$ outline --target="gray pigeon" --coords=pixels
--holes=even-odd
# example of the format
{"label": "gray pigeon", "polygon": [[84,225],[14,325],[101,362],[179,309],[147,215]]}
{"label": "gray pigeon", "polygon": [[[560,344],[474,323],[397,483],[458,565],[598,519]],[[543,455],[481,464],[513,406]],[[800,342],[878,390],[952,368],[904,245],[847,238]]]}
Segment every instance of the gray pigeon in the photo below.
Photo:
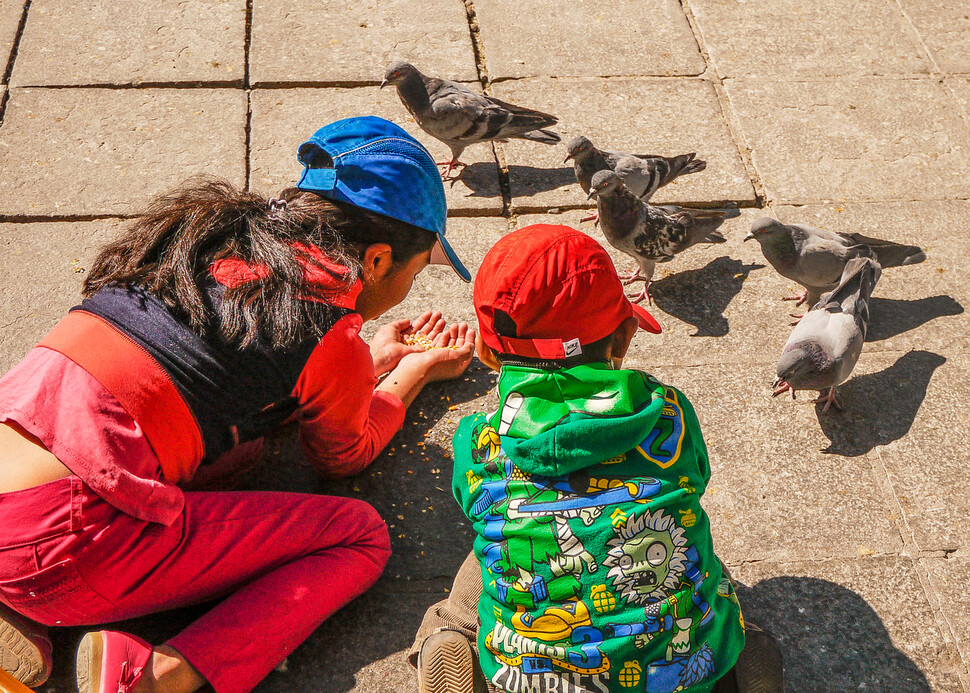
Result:
{"label": "gray pigeon", "polygon": [[802,285],[806,289],[803,293],[785,297],[785,300],[796,300],[798,306],[807,301],[809,306],[817,303],[822,293],[833,290],[839,284],[848,260],[858,257],[872,257],[884,268],[921,263],[926,259],[924,252],[918,247],[867,237],[860,234],[841,234],[801,224],[784,224],[768,217],[761,217],[754,222],[744,241],[754,239],[759,242],[765,258],[781,275]]}
{"label": "gray pigeon", "polygon": [[454,167],[466,165],[457,160],[468,145],[490,141],[504,142],[511,138],[521,138],[554,145],[562,139],[556,133],[542,129],[557,123],[559,119],[549,114],[513,105],[476,92],[457,82],[425,76],[412,65],[403,61],[396,61],[388,67],[381,85],[393,84],[402,103],[424,131],[448,145],[452,153],[452,160],[438,164],[447,166],[443,176],[446,180]]}
{"label": "gray pigeon", "polygon": [[628,189],[643,200],[647,202],[657,190],[681,175],[703,171],[706,167],[706,162],[695,158],[697,154],[691,153],[673,157],[645,154],[630,154],[597,149],[587,137],[575,136],[567,144],[567,155],[563,163],[573,160],[577,180],[585,193],[589,194],[592,175],[599,171],[608,169],[615,171]]}
{"label": "gray pigeon", "polygon": [[616,173],[606,169],[592,175],[589,197],[596,197],[600,224],[607,241],[615,248],[633,257],[638,263],[638,270],[625,278],[625,285],[642,279],[645,283],[643,291],[633,299],[635,303],[646,299],[650,303],[649,288],[656,263],[669,261],[677,254],[698,243],[722,243],[727,240],[715,229],[729,216],[737,216],[737,211],[689,209],[675,206],[654,206],[646,203],[626,188]]}
{"label": "gray pigeon", "polygon": [[869,301],[874,287],[881,273],[881,267],[875,259],[868,257],[856,257],[848,260],[839,282],[833,291],[824,294],[795,327],[785,345],[777,367],[773,397],[790,390],[794,399],[796,390],[828,390],[827,394],[818,398],[815,402],[825,402],[823,413],[832,405],[842,409],[836,399],[836,387],[847,379],[861,354],[869,320]]}

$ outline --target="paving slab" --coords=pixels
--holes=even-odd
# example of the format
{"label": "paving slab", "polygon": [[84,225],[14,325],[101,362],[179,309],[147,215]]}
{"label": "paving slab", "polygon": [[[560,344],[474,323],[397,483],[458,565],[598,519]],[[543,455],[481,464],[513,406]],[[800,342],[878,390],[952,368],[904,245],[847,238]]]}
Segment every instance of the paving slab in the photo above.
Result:
{"label": "paving slab", "polygon": [[[750,561],[845,559],[874,554],[884,555],[900,551],[902,543],[885,483],[865,455],[850,461],[851,473],[846,470],[846,458],[824,452],[830,442],[820,426],[818,410],[803,393],[794,403],[789,399],[772,399],[770,387],[775,368],[752,364],[747,367],[698,366],[694,367],[654,366],[651,349],[636,342],[623,365],[643,369],[684,392],[697,412],[709,451],[712,476],[702,503],[710,516],[717,555],[732,565]],[[858,430],[863,433],[868,424],[864,418],[879,405],[851,400]]]}
{"label": "paving slab", "polygon": [[970,247],[965,231],[970,215],[970,201],[938,201],[931,202],[854,203],[775,207],[777,218],[789,223],[804,223],[841,233],[861,233],[867,236],[918,245],[925,250],[928,260],[917,265],[884,269],[874,292],[866,347],[867,352],[922,349],[944,354],[956,349],[965,349],[970,335],[965,311],[970,308],[970,285],[966,282],[965,266]]}
{"label": "paving slab", "polygon": [[946,80],[946,84],[953,92],[959,104],[963,110],[964,116],[970,128],[970,77],[954,77]]}
{"label": "paving slab", "polygon": [[928,570],[930,583],[940,597],[940,608],[950,624],[958,646],[965,658],[970,656],[970,596],[965,589],[952,589],[956,585],[966,585],[970,580],[970,556],[957,554],[946,558],[925,558],[920,561]]}
{"label": "paving slab", "polygon": [[769,562],[732,567],[732,575],[743,584],[738,591],[745,618],[760,624],[777,638],[782,649],[786,671],[786,689],[791,693],[842,693],[846,691],[963,691],[957,674],[962,668],[955,653],[947,646],[949,639],[924,591],[917,567],[911,559],[900,557],[871,557],[846,560],[814,560],[779,563]]}
{"label": "paving slab", "polygon": [[929,200],[968,197],[970,191],[970,133],[942,85],[931,79],[870,78],[812,82],[777,82],[726,79],[725,86],[756,167],[772,202],[797,202],[863,200]]}
{"label": "paving slab", "polygon": [[474,4],[490,78],[494,80],[537,76],[580,77],[647,75],[699,75],[707,69],[681,5],[675,0],[653,0],[641,3],[631,3],[627,0],[582,0],[556,4],[554,11],[543,0],[475,0]]}
{"label": "paving slab", "polygon": [[33,0],[11,81],[14,86],[101,84],[119,85],[143,83],[209,82],[242,84],[245,72],[246,0],[204,0],[200,2],[180,2],[176,0],[127,0],[121,3],[110,0],[91,0],[81,3],[71,3],[60,0]]}
{"label": "paving slab", "polygon": [[25,0],[0,0],[0,68],[6,70],[15,42],[17,33],[25,4]]}
{"label": "paving slab", "polygon": [[359,0],[349,3],[309,3],[296,0],[253,0],[252,39],[250,54],[251,84],[280,83],[377,84],[382,80],[386,66],[396,59],[406,59],[428,75],[466,81],[478,80],[478,76],[466,13],[462,3],[451,0]]}
{"label": "paving slab", "polygon": [[755,0],[741,3],[730,0],[691,0],[690,6],[699,26],[707,49],[720,77],[777,77],[786,79],[837,76],[928,73],[932,66],[924,57],[917,35],[894,3],[877,0],[863,0],[849,4],[834,0],[806,3],[795,0]]}
{"label": "paving slab", "polygon": [[[450,151],[447,146],[423,132],[414,122],[392,88],[363,87],[357,88],[255,89],[251,95],[251,188],[271,194],[298,182],[302,169],[296,157],[297,148],[318,128],[332,121],[358,115],[377,115],[397,123],[423,143],[437,160],[451,159]],[[468,166],[461,171],[459,180],[453,184],[446,183],[445,190],[449,210],[465,214],[501,214],[503,204],[498,179],[498,166],[491,144],[480,144],[468,148],[461,158]]]}
{"label": "paving slab", "polygon": [[[708,163],[705,171],[680,178],[659,191],[653,199],[657,202],[695,203],[730,200],[741,202],[754,202],[754,191],[722,113],[714,88],[709,81],[698,79],[609,79],[591,80],[537,79],[494,84],[491,92],[501,99],[557,115],[561,121],[553,129],[561,135],[564,142],[576,135],[584,135],[604,149],[672,155],[695,152]],[[553,208],[588,207],[590,203],[577,184],[571,162],[564,164],[565,148],[563,144],[551,146],[525,140],[510,140],[503,148],[509,172],[513,206],[519,212],[543,212]]]}
{"label": "paving slab", "polygon": [[912,423],[906,435],[897,436],[877,451],[887,470],[900,506],[918,547],[925,550],[950,550],[965,549],[970,541],[970,504],[966,492],[966,450],[970,442],[970,424],[965,413],[967,399],[970,394],[970,356],[964,353],[942,355],[931,351],[911,351],[899,358],[881,386],[882,401],[891,403],[892,409],[902,414],[903,426],[883,415],[878,425],[888,431],[905,427],[907,421]]}
{"label": "paving slab", "polygon": [[899,0],[900,5],[912,21],[943,72],[970,74],[970,13],[964,0],[942,0],[938,1],[918,0]]}
{"label": "paving slab", "polygon": [[241,89],[59,89],[13,88],[10,92],[0,136],[0,170],[19,173],[0,177],[0,214],[32,217],[65,215],[130,214],[138,210],[153,196],[179,185],[189,177],[199,175],[217,175],[240,187],[245,184],[246,96]]}
{"label": "paving slab", "polygon": [[15,223],[0,224],[0,314],[0,374],[17,363],[51,328],[73,306],[80,302],[82,284],[100,247],[120,232],[120,224],[112,219],[93,222]]}

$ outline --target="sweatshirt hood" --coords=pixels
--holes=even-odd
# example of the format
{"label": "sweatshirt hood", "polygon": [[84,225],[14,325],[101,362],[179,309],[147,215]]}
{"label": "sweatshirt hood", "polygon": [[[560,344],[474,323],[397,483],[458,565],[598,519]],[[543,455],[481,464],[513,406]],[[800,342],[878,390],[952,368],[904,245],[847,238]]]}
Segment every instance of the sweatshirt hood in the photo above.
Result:
{"label": "sweatshirt hood", "polygon": [[666,388],[651,376],[635,370],[614,370],[608,362],[602,362],[553,371],[512,365],[503,366],[498,383],[500,407],[489,421],[500,435],[503,449],[513,463],[526,473],[550,476],[562,476],[626,453],[642,443],[645,431],[651,431],[663,411]]}

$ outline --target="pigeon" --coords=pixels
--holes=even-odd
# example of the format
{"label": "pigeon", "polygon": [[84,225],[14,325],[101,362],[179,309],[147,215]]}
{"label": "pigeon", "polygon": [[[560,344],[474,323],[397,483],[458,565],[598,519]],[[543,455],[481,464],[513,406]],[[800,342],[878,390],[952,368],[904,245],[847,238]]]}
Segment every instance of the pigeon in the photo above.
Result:
{"label": "pigeon", "polygon": [[425,76],[409,63],[397,60],[388,67],[381,85],[393,84],[402,103],[424,131],[448,145],[452,153],[452,160],[437,164],[446,167],[442,177],[447,180],[454,167],[465,166],[458,159],[468,145],[490,141],[504,142],[511,138],[520,138],[550,144],[557,144],[562,139],[556,133],[543,129],[556,124],[559,120],[553,115],[517,106],[476,92],[457,82]]}
{"label": "pigeon", "polygon": [[849,377],[861,353],[869,319],[869,301],[874,287],[881,273],[880,264],[872,257],[855,257],[848,260],[839,282],[833,290],[823,295],[795,327],[785,345],[777,366],[777,377],[774,382],[773,397],[790,390],[795,397],[795,391],[801,389],[828,390],[827,394],[816,399],[817,403],[824,402],[823,414],[833,405],[838,409],[842,408],[836,399],[836,388]]}
{"label": "pigeon", "polygon": [[645,283],[642,292],[632,299],[636,304],[645,299],[650,303],[649,288],[656,263],[669,261],[677,254],[698,243],[722,243],[727,240],[715,229],[729,216],[737,216],[737,211],[689,209],[675,206],[653,206],[643,201],[626,187],[615,172],[606,169],[592,175],[589,197],[596,198],[601,227],[608,242],[615,248],[633,257],[638,263],[638,269],[624,279],[625,285],[642,279]]}
{"label": "pigeon", "polygon": [[744,241],[754,239],[759,242],[765,258],[781,275],[798,283],[805,288],[804,292],[784,298],[797,301],[796,306],[806,302],[810,305],[817,303],[822,293],[833,290],[839,284],[848,260],[858,257],[870,257],[876,260],[882,268],[921,263],[926,259],[925,253],[918,247],[867,237],[860,234],[841,234],[801,224],[784,224],[768,217],[761,217],[754,222]]}

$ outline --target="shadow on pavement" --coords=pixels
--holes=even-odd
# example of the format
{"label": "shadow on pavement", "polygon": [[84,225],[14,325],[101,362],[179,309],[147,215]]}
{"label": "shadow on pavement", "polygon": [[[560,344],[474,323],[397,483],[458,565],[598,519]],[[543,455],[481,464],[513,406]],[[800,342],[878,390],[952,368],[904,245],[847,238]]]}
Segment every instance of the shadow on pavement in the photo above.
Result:
{"label": "shadow on pavement", "polygon": [[822,452],[851,456],[863,455],[878,445],[885,445],[899,439],[909,431],[925,397],[928,385],[936,369],[947,360],[936,353],[925,351],[910,351],[902,356],[891,366],[879,372],[852,377],[837,390],[844,411],[831,410],[823,415],[821,402],[815,406],[821,428],[832,444]]}
{"label": "shadow on pavement", "polygon": [[871,299],[870,308],[872,316],[866,338],[866,342],[885,340],[918,327],[938,317],[957,315],[964,313],[964,307],[949,295],[940,295],[912,300],[879,298],[875,297]]}
{"label": "shadow on pavement", "polygon": [[836,583],[813,577],[782,576],[763,580],[752,586],[739,585],[738,592],[745,619],[758,624],[778,640],[783,653],[787,693],[843,693],[847,691],[905,691],[909,693],[929,693],[931,688],[925,676],[909,657],[895,647],[883,622],[870,605],[856,593]]}
{"label": "shadow on pavement", "polygon": [[729,322],[723,314],[730,302],[740,291],[746,278],[752,270],[763,268],[760,264],[746,265],[740,260],[722,256],[711,261],[703,268],[687,270],[666,276],[650,284],[650,294],[657,307],[670,315],[696,327],[697,331],[692,336],[725,336],[729,330]]}
{"label": "shadow on pavement", "polygon": [[582,200],[582,191],[578,186],[574,168],[570,166],[552,169],[546,169],[529,166],[513,165],[508,167],[510,180],[512,180],[516,196],[525,196],[553,190],[571,185],[577,185],[577,202]]}
{"label": "shadow on pavement", "polygon": [[467,197],[501,197],[501,192],[497,182],[497,175],[498,169],[495,163],[489,162],[476,162],[462,168],[454,182],[445,182],[445,186],[452,185],[459,181],[467,187],[471,192]]}

